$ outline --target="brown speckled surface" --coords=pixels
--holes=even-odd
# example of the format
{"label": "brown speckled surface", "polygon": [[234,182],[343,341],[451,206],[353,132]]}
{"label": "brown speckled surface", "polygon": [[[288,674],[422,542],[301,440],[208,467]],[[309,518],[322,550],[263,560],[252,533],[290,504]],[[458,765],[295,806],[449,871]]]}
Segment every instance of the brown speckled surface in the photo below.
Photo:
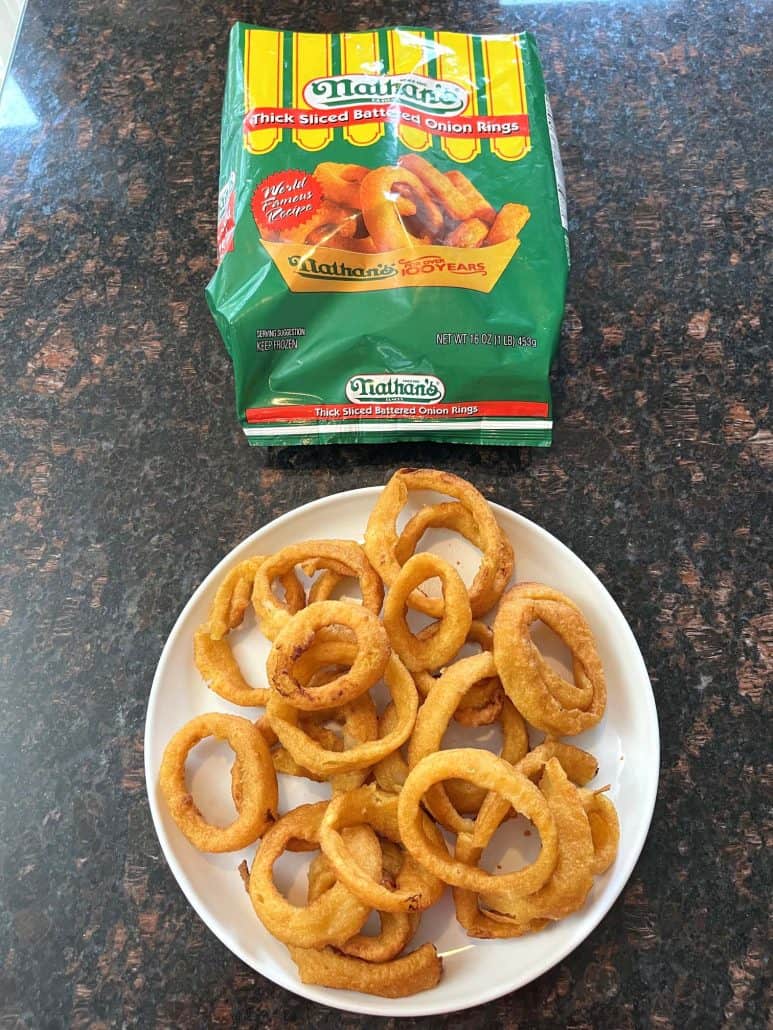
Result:
{"label": "brown speckled surface", "polygon": [[[496,3],[307,5],[124,0],[31,0],[13,70],[38,124],[0,130],[0,452],[3,510],[0,540],[0,1023],[3,1028],[143,1026],[360,1026],[366,1022],[311,1005],[266,982],[225,951],[189,908],[159,853],[144,795],[142,733],[147,693],[163,641],[193,587],[232,545],[270,518],[304,501],[347,487],[379,483],[397,464],[435,464],[471,477],[491,497],[537,520],[571,547],[601,576],[634,627],[652,676],[663,731],[661,784],[653,829],[635,873],[610,915],[575,953],[523,991],[448,1021],[464,1027],[762,1027],[767,1019],[765,821],[771,761],[764,723],[773,649],[766,488],[773,458],[768,405],[769,328],[764,323],[771,204],[765,66],[770,49],[770,12],[763,3],[683,2],[500,6]],[[248,448],[233,418],[231,369],[204,304],[203,287],[213,267],[219,118],[227,28],[237,17],[271,25],[327,30],[398,22],[486,30],[532,28],[540,42],[566,168],[574,259],[556,388],[558,426],[552,450],[531,452],[421,445],[264,451]]]}

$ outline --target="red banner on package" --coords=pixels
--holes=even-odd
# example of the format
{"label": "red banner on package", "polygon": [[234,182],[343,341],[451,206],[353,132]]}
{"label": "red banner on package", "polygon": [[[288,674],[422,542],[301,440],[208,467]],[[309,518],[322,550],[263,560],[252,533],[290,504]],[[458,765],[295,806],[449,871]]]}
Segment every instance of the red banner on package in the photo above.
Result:
{"label": "red banner on package", "polygon": [[403,124],[424,130],[436,136],[474,138],[525,137],[529,135],[529,119],[527,115],[460,115],[436,116],[393,105],[352,105],[332,111],[323,111],[278,107],[256,107],[247,113],[243,122],[245,133],[270,128],[305,129],[342,127],[375,122]]}
{"label": "red banner on package", "polygon": [[346,403],[335,405],[282,405],[260,408],[247,408],[246,419],[249,424],[268,422],[313,421],[321,419],[327,421],[340,421],[366,419],[387,420],[391,419],[422,418],[534,417],[543,418],[548,417],[548,404],[541,402],[513,401],[460,402],[433,404],[412,404],[372,403],[355,405]]}

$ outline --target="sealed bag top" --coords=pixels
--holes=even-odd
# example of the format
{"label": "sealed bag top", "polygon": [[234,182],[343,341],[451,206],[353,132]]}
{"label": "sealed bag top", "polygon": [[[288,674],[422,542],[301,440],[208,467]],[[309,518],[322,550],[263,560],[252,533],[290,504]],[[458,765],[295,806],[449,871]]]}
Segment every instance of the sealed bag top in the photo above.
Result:
{"label": "sealed bag top", "polygon": [[568,266],[565,208],[559,158],[536,48],[529,34],[474,36],[451,32],[400,28],[328,35],[286,32],[238,24],[232,29],[222,127],[217,270],[207,289],[208,302],[234,363],[238,417],[251,442],[267,444],[426,438],[491,443],[546,444],[551,440],[552,414],[548,376],[559,335]]}

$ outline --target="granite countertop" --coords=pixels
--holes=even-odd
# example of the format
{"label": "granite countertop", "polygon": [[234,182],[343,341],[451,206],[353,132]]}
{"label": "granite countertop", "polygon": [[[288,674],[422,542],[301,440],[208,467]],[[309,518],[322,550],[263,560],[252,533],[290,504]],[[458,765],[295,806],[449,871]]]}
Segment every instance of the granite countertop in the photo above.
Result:
{"label": "granite countertop", "polygon": [[[379,484],[396,466],[430,464],[468,476],[491,498],[533,518],[574,549],[601,576],[634,628],[651,674],[662,732],[661,781],[653,828],[635,872],[614,908],[583,945],[525,990],[449,1020],[447,1025],[529,1027],[762,1027],[766,1019],[764,816],[771,757],[764,720],[772,659],[766,481],[772,463],[765,316],[770,108],[764,75],[772,25],[762,2],[519,3],[295,4],[30,0],[12,71],[24,101],[0,118],[0,450],[4,515],[0,530],[0,1023],[1,1027],[214,1026],[360,1026],[366,1021],[307,1003],[261,978],[223,948],[190,909],[160,853],[145,799],[142,734],[148,691],[161,647],[182,605],[213,564],[249,532],[297,504],[352,486]],[[237,19],[309,30],[334,30],[390,23],[437,25],[477,31],[532,29],[540,44],[565,163],[574,260],[555,386],[557,425],[553,449],[532,452],[423,444],[266,450],[248,448],[233,415],[231,368],[205,305],[203,288],[214,266],[219,115],[228,27]]]}

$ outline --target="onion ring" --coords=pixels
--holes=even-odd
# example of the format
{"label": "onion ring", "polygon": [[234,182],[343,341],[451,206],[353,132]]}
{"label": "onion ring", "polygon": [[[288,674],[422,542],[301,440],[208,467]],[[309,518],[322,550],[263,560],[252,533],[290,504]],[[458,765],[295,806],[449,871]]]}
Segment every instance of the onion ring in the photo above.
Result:
{"label": "onion ring", "polygon": [[[322,850],[331,863],[340,882],[344,883],[359,899],[382,912],[421,912],[435,903],[443,893],[444,885],[438,877],[423,867],[408,853],[398,876],[396,888],[392,889],[377,882],[352,857],[340,833],[343,828],[364,824],[370,826],[380,835],[398,844],[402,843],[397,817],[398,803],[397,796],[381,792],[371,785],[338,796],[331,801],[320,826],[319,837]],[[435,847],[443,847],[442,838],[434,825],[424,816],[422,831],[430,836]]]}
{"label": "onion ring", "polygon": [[616,857],[619,844],[620,832],[619,820],[614,804],[603,793],[581,790],[582,803],[589,821],[593,841],[594,853],[593,874],[598,875],[603,874],[612,864]]}
{"label": "onion ring", "polygon": [[[464,725],[475,727],[485,726],[495,722],[501,715],[505,696],[497,674],[471,686],[454,714],[454,719]],[[477,644],[482,651],[493,651],[493,635],[490,627],[479,621],[473,619],[464,644]],[[437,674],[422,671],[413,674],[420,693],[426,696],[432,688],[438,678]],[[421,641],[435,633],[437,624],[429,624],[416,635]]]}
{"label": "onion ring", "polygon": [[[414,936],[420,922],[420,913],[390,912],[378,912],[380,927],[379,933],[375,936],[358,933],[337,949],[344,954],[371,962],[384,962],[396,958]],[[336,881],[335,869],[322,852],[311,863],[308,876],[309,882],[308,897],[311,902]],[[391,841],[381,839],[382,859],[382,877],[395,883],[405,861],[406,852]]]}
{"label": "onion ring", "polygon": [[[578,606],[557,590],[537,583],[522,583],[512,588],[502,600],[494,625],[494,652],[497,668],[505,691],[528,722],[547,733],[570,736],[583,732],[600,722],[606,706],[606,689],[603,669],[593,636]],[[567,682],[552,669],[542,657],[529,636],[529,625],[539,619],[560,636],[572,653],[574,684]]]}
{"label": "onion ring", "polygon": [[[354,702],[339,709],[318,713],[304,713],[301,717],[299,724],[305,734],[324,750],[339,753],[347,749],[378,738],[378,719],[374,703],[368,695],[363,695]],[[335,774],[329,777],[316,773],[297,762],[285,747],[279,746],[271,750],[275,772],[309,779],[315,782],[330,782],[334,795],[361,786],[370,771],[368,767],[358,770]],[[264,717],[257,725],[272,748],[279,740]],[[319,723],[320,716],[324,716],[325,720],[343,724],[343,739],[328,727]]]}
{"label": "onion ring", "polygon": [[[548,738],[544,742],[533,749],[517,763],[516,771],[534,782],[540,777],[548,761],[553,757],[557,758],[570,780],[580,786],[584,786],[598,773],[598,763],[592,754],[574,746]],[[511,811],[509,803],[495,794],[489,793],[482,805],[476,818],[473,839],[474,844],[489,840],[499,825]]]}
{"label": "onion ring", "polygon": [[584,903],[593,884],[594,848],[590,825],[579,789],[569,780],[557,758],[550,758],[546,764],[539,786],[553,813],[558,829],[558,859],[551,877],[543,887],[526,897],[515,895],[505,891],[485,892],[480,896],[484,906],[523,924],[538,919],[558,920],[579,909]]}
{"label": "onion ring", "polygon": [[[250,721],[239,716],[209,713],[190,720],[172,737],[164,752],[159,775],[160,790],[177,825],[190,842],[201,851],[219,853],[239,850],[254,842],[271,825],[277,814],[278,798],[276,777],[268,748],[262,735]],[[236,781],[232,778],[232,792],[238,813],[236,818],[229,826],[222,828],[208,823],[196,806],[186,784],[185,763],[190,750],[209,735],[227,741],[235,754]]]}
{"label": "onion ring", "polygon": [[530,209],[523,205],[513,203],[503,204],[485,240],[485,245],[493,245],[514,240],[530,217]]}
{"label": "onion ring", "polygon": [[[369,561],[376,568],[387,587],[391,587],[400,573],[401,563],[395,554],[399,539],[395,523],[412,490],[430,490],[453,497],[467,509],[474,525],[476,536],[469,539],[482,551],[481,564],[468,591],[471,610],[475,618],[482,616],[496,604],[511,575],[514,561],[512,548],[499,526],[487,501],[473,485],[454,475],[430,469],[404,469],[395,472],[380,494],[368,520],[364,545]],[[416,590],[410,597],[410,607],[436,618],[443,614],[442,599],[429,597]]]}
{"label": "onion ring", "polygon": [[455,188],[467,198],[472,206],[472,217],[480,219],[488,225],[492,225],[496,218],[497,212],[463,173],[457,170],[450,170],[444,174]]}
{"label": "onion ring", "polygon": [[291,618],[291,614],[278,602],[271,589],[271,584],[273,580],[309,560],[329,560],[347,569],[349,574],[358,579],[362,593],[363,607],[376,614],[380,613],[383,601],[384,589],[379,576],[372,567],[362,547],[353,541],[319,540],[289,545],[267,559],[255,574],[252,601],[262,632],[272,641]]}
{"label": "onion ring", "polygon": [[206,626],[198,629],[194,636],[194,661],[199,672],[209,689],[230,702],[243,707],[266,706],[270,695],[270,689],[251,686],[245,678],[233,653],[227,638],[216,640],[212,638]]}
{"label": "onion ring", "polygon": [[455,247],[470,248],[476,248],[481,246],[489,233],[489,226],[479,218],[475,217],[458,224],[446,237],[446,245]]}
{"label": "onion ring", "polygon": [[[408,757],[409,769],[413,769],[423,758],[441,750],[443,737],[455,711],[471,685],[492,674],[494,667],[493,655],[487,651],[477,655],[462,659],[449,667],[436,682],[419,711],[409,747]],[[439,783],[427,790],[424,804],[436,820],[447,829],[456,833],[472,833],[474,828],[471,820],[464,818],[454,806],[444,785]],[[528,752],[528,736],[524,720],[510,704],[508,709],[507,726],[501,758],[514,765]],[[480,808],[486,792],[475,791],[470,800],[473,808]],[[457,796],[469,797],[460,787],[468,781],[462,780],[460,784],[454,784]]]}
{"label": "onion ring", "polygon": [[[328,944],[343,944],[363,927],[369,914],[369,907],[363,904],[342,884],[337,882],[331,888],[304,907],[295,906],[285,899],[275,886],[272,875],[273,866],[292,840],[297,839],[319,844],[319,828],[328,803],[321,802],[313,805],[302,805],[282,817],[263,838],[255,856],[250,873],[249,892],[253,907],[258,917],[269,932],[284,943],[304,947],[322,947]],[[373,876],[379,876],[381,869],[381,851],[374,833],[358,826],[358,831],[366,831],[356,838],[358,847],[357,858]],[[352,837],[348,842],[350,846],[355,842]]]}
{"label": "onion ring", "polygon": [[279,739],[298,763],[320,775],[329,776],[336,773],[358,770],[371,766],[396,750],[408,739],[414,727],[418,705],[418,695],[412,678],[398,657],[393,653],[388,662],[384,678],[393,700],[397,713],[397,725],[386,735],[376,740],[356,745],[340,753],[327,750],[309,737],[300,726],[300,711],[287,703],[274,693],[269,700],[266,712],[271,727]]}
{"label": "onion ring", "polygon": [[[266,559],[262,556],[255,556],[239,563],[228,572],[218,587],[209,615],[208,623],[197,631],[194,637],[194,661],[200,674],[210,689],[233,704],[249,707],[264,706],[268,699],[268,688],[252,687],[245,678],[233,654],[226,635],[242,623],[250,598],[256,572]],[[304,607],[306,600],[302,586],[291,570],[282,576],[281,581],[285,591],[285,600],[276,603],[292,614]]]}
{"label": "onion ring", "polygon": [[[404,845],[422,865],[445,882],[481,893],[492,890],[505,890],[521,894],[533,893],[547,882],[557,862],[558,835],[554,817],[538,788],[505,761],[479,749],[468,748],[443,751],[423,758],[410,772],[398,798],[398,816],[400,835]],[[425,831],[420,807],[423,797],[432,786],[450,778],[467,779],[479,786],[501,795],[515,810],[524,814],[536,826],[541,842],[540,854],[534,862],[519,871],[493,876],[480,869],[451,858],[444,844],[431,841]]]}
{"label": "onion ring", "polygon": [[412,246],[411,238],[401,219],[399,211],[399,201],[406,199],[398,193],[396,188],[398,184],[404,184],[412,188],[416,195],[423,193],[422,183],[416,176],[400,167],[382,167],[369,172],[363,179],[360,185],[360,199],[364,223],[379,252],[389,251]]}
{"label": "onion ring", "polygon": [[[358,209],[362,207],[360,195],[360,183],[371,170],[361,165],[330,162],[321,162],[315,169],[314,176],[319,180],[326,198],[343,206]],[[409,216],[415,214],[416,206],[407,198],[401,197],[396,204],[400,213]]]}
{"label": "onion ring", "polygon": [[431,240],[439,237],[444,227],[444,220],[443,213],[434,201],[425,186],[418,179],[418,184],[410,185],[404,182],[397,182],[394,188],[403,202],[409,203],[415,209],[411,212],[405,212],[398,201],[398,209],[403,216],[408,215],[412,216],[411,221],[417,231],[414,235],[426,235]]}
{"label": "onion ring", "polygon": [[417,154],[405,154],[400,157],[398,162],[401,168],[410,170],[426,186],[454,220],[459,221],[464,221],[474,216],[475,204],[464,194],[454,186],[453,182],[426,160]]}
{"label": "onion ring", "polygon": [[[209,633],[213,640],[220,640],[231,630],[239,626],[242,622],[249,603],[256,571],[265,560],[265,556],[255,556],[238,563],[228,572],[218,587],[211,607],[208,621]],[[295,575],[290,572],[282,577],[281,581],[285,591],[285,602],[280,602],[292,613],[301,609],[306,603],[303,588]]]}
{"label": "onion ring", "polygon": [[[326,750],[337,752],[379,738],[379,722],[374,702],[368,694],[364,694],[354,702],[336,710],[303,713],[300,718],[300,724],[304,732]],[[295,663],[294,671],[304,685],[313,686],[335,676],[337,668],[350,668],[356,653],[356,646],[346,641],[323,641],[315,642]],[[298,763],[284,746],[272,750],[272,758],[276,772],[303,777],[318,782],[328,782],[328,777],[313,772]],[[329,779],[334,795],[361,786],[370,771],[366,768],[332,775]],[[271,748],[279,742],[265,716],[258,724]],[[343,739],[322,723],[331,722],[343,725]]]}
{"label": "onion ring", "polygon": [[[464,644],[472,621],[470,605],[466,587],[454,568],[435,555],[425,552],[413,556],[405,564],[390,588],[384,607],[383,622],[392,645],[408,668],[413,672],[439,668],[454,656]],[[443,590],[444,614],[435,631],[427,639],[421,640],[408,629],[405,614],[405,606],[414,588],[432,577],[439,577]]]}
{"label": "onion ring", "polygon": [[[288,703],[297,708],[308,711],[338,707],[356,699],[382,678],[390,656],[390,642],[384,627],[375,615],[361,606],[342,601],[323,601],[313,603],[292,617],[276,637],[267,661],[267,673],[271,687]],[[354,633],[357,649],[352,666],[328,682],[313,688],[308,687],[294,675],[293,665],[313,642],[317,633],[325,627],[347,626]]]}
{"label": "onion ring", "polygon": [[[452,891],[456,918],[469,937],[484,939],[509,939],[522,936],[528,933],[537,931],[548,925],[548,920],[537,920],[526,923],[518,923],[511,919],[505,919],[493,913],[480,911],[478,893],[453,886]],[[455,858],[468,865],[477,866],[484,849],[474,847],[469,836],[461,835],[456,841]]]}
{"label": "onion ring", "polygon": [[442,961],[433,945],[426,943],[412,953],[389,962],[373,963],[342,955],[329,948],[318,950],[293,947],[289,949],[303,983],[357,991],[388,998],[405,997],[436,986],[442,974]]}
{"label": "onion ring", "polygon": [[[424,533],[431,528],[453,529],[481,551],[485,550],[485,542],[472,512],[462,502],[444,502],[424,506],[409,519],[397,540],[393,554],[401,567],[415,551]],[[500,529],[500,547],[501,551],[497,565],[496,576],[491,588],[491,595],[486,596],[482,601],[476,600],[478,578],[474,580],[470,590],[470,599],[474,617],[486,612],[475,610],[483,603],[493,606],[505,590],[513,572],[514,558],[512,546]],[[438,617],[443,609],[438,605],[437,610],[425,612]]]}

